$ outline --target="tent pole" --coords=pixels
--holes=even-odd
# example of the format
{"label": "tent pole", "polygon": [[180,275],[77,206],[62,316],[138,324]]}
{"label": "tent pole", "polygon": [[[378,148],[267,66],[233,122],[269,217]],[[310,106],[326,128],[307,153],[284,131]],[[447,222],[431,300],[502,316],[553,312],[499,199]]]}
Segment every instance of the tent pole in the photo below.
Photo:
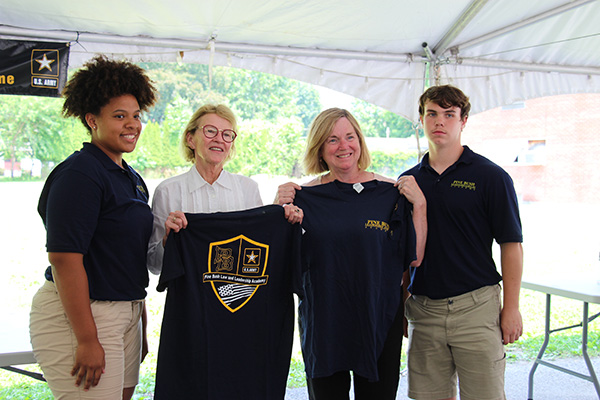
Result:
{"label": "tent pole", "polygon": [[[430,81],[429,83],[430,75],[430,69],[432,66],[431,62],[427,61],[425,63],[423,83],[423,87],[421,93],[421,94],[430,87]],[[424,152],[421,150],[419,132],[419,122],[413,124],[416,142],[417,143],[418,159],[419,163],[421,161],[423,156],[424,156]],[[417,121],[421,120],[417,117]],[[419,96],[420,98],[420,93]]]}

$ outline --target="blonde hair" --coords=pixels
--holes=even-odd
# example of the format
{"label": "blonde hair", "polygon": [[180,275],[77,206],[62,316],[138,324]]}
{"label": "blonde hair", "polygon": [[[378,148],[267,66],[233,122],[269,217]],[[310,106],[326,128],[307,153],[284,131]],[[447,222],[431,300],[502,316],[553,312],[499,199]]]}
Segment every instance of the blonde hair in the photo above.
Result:
{"label": "blonde hair", "polygon": [[[221,104],[216,105],[212,104],[205,104],[195,111],[184,130],[183,134],[180,141],[180,149],[183,157],[187,162],[195,163],[195,151],[188,146],[187,139],[187,133],[194,135],[199,127],[198,123],[201,117],[208,114],[215,114],[231,123],[233,130],[237,132],[237,120],[232,110],[225,105]],[[227,161],[233,156],[235,149],[235,140],[232,144],[230,151],[227,157]]]}
{"label": "blonde hair", "polygon": [[358,123],[351,113],[344,109],[336,108],[330,108],[320,113],[313,121],[308,136],[306,150],[304,157],[305,174],[314,175],[329,171],[329,167],[326,162],[322,159],[321,154],[322,147],[331,133],[336,122],[341,118],[347,118],[358,136],[361,152],[358,162],[358,166],[359,170],[365,170],[370,166],[371,162],[370,154],[367,148],[363,133]]}

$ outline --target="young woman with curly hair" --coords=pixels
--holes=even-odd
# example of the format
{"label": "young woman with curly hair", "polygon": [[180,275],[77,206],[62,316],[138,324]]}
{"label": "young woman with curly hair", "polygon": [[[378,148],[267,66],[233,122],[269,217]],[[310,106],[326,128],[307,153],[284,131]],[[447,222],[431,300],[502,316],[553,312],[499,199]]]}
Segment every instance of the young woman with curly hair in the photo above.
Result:
{"label": "young woman with curly hair", "polygon": [[103,56],[97,56],[75,73],[64,89],[63,115],[80,119],[90,134],[92,140],[55,167],[48,177],[40,197],[38,211],[47,230],[47,248],[50,264],[45,273],[46,281],[34,297],[30,317],[30,333],[34,354],[56,399],[131,399],[138,381],[140,364],[147,351],[144,323],[146,288],[148,284],[146,252],[153,219],[148,202],[148,190],[140,175],[123,160],[123,154],[134,150],[142,129],[141,113],[153,105],[156,99],[156,90],[143,69],[129,62],[110,60]]}

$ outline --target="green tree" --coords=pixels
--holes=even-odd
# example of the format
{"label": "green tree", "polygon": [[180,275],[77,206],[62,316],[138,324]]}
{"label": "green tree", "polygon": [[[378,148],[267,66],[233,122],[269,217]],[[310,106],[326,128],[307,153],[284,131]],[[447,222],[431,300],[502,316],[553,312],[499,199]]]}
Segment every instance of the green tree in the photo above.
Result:
{"label": "green tree", "polygon": [[226,93],[230,103],[238,113],[239,117],[244,120],[263,120],[274,122],[283,117],[300,117],[306,127],[318,112],[320,108],[317,91],[309,85],[297,81],[274,75],[253,71],[231,68],[218,70],[227,77],[221,81],[228,85],[220,90]]}
{"label": "green tree", "polygon": [[297,90],[297,104],[298,110],[297,114],[300,118],[305,128],[305,133],[307,133],[311,123],[321,110],[321,105],[319,93],[314,88],[309,85],[299,83]]}
{"label": "green tree", "polygon": [[366,136],[383,137],[404,138],[414,135],[414,128],[412,122],[403,117],[374,105],[358,99],[355,99],[352,105],[352,112],[361,125],[361,128]]}
{"label": "green tree", "polygon": [[372,161],[369,170],[389,177],[396,178],[399,174],[408,169],[416,164],[418,159],[417,152],[388,153],[380,151],[374,151],[370,153]]}
{"label": "green tree", "polygon": [[146,69],[154,81],[160,93],[159,102],[148,114],[148,120],[160,122],[164,120],[168,105],[180,98],[189,103],[190,107],[194,110],[207,102],[228,104],[236,113],[240,120],[265,120],[273,122],[282,117],[300,117],[306,128],[321,109],[318,92],[310,85],[275,75],[254,71],[225,67],[214,67],[212,77],[209,77],[208,66],[199,64],[149,63],[139,64]]}
{"label": "green tree", "polygon": [[304,146],[304,141],[302,134],[304,126],[298,117],[292,118],[280,118],[276,123],[260,120],[246,121],[240,128],[240,133],[235,143],[236,149],[235,157],[224,167],[229,171],[249,176],[259,174],[299,176],[300,172],[300,159]]}
{"label": "green tree", "polygon": [[140,172],[145,174],[146,170],[150,170],[159,175],[168,174],[175,169],[187,164],[181,155],[179,145],[181,136],[194,110],[190,106],[183,98],[177,97],[173,102],[166,107],[162,125],[155,122],[150,122],[146,124],[134,151],[126,158],[132,166]]}
{"label": "green tree", "polygon": [[[200,64],[142,63],[159,89],[159,100],[156,106],[144,115],[145,129],[134,152],[125,157],[130,164],[144,173],[171,174],[186,164],[179,154],[179,141],[184,128],[192,114],[199,106],[208,102],[228,104],[238,116],[240,135],[236,142],[237,156],[226,166],[230,170],[248,175],[262,173],[292,175],[301,174],[300,163],[304,137],[310,124],[321,108],[318,91],[308,84],[265,73],[226,67],[214,67],[209,78],[208,66]],[[45,166],[61,161],[81,146],[81,142],[90,140],[87,132],[78,120],[61,118],[61,99],[20,96],[1,96],[0,101],[0,151],[6,159],[16,160],[28,156],[42,160]],[[367,136],[390,137],[406,137],[414,135],[413,125],[402,117],[357,99],[351,108]],[[376,158],[374,164],[395,174],[401,168],[395,155]]]}
{"label": "green tree", "polygon": [[173,163],[169,163],[173,157],[172,153],[176,151],[169,142],[169,138],[165,138],[160,125],[154,122],[149,122],[144,128],[134,151],[130,154],[124,157],[129,164],[144,176],[152,173],[159,176],[167,174],[170,167],[174,167]]}
{"label": "green tree", "polygon": [[81,148],[83,142],[89,142],[92,138],[79,119],[71,118],[64,118],[58,114],[53,113],[42,116],[45,124],[43,129],[39,129],[35,131],[35,136],[31,141],[32,157],[40,160],[45,164],[56,163],[63,160],[76,150]]}
{"label": "green tree", "polygon": [[25,157],[35,158],[41,161],[45,172],[50,164],[60,162],[74,151],[80,148],[83,141],[89,141],[89,135],[78,120],[63,118],[61,114],[62,100],[54,98],[27,96],[0,96],[0,132],[2,146],[1,151],[5,159],[17,161]]}
{"label": "green tree", "polygon": [[166,142],[171,146],[172,152],[178,157],[170,157],[164,161],[168,161],[167,165],[177,165],[178,162],[174,160],[180,159],[177,152],[181,136],[190,118],[195,110],[185,99],[178,97],[171,103],[166,108],[164,120],[161,125],[164,139],[166,137]]}
{"label": "green tree", "polygon": [[10,161],[11,169],[11,178],[13,175],[13,169],[16,162],[27,155],[29,136],[24,134],[26,127],[28,124],[27,118],[24,118],[24,111],[19,105],[20,98],[16,96],[0,96],[0,135],[2,139],[0,151],[4,160]]}
{"label": "green tree", "polygon": [[[163,123],[168,106],[179,99],[183,99],[193,111],[206,103],[226,103],[227,99],[223,91],[219,89],[213,89],[209,88],[208,66],[200,64],[155,63],[142,63],[139,65],[147,70],[149,75],[152,79],[159,93],[158,103],[145,115],[145,120]],[[218,84],[222,74],[218,73],[213,79],[213,87],[217,86],[222,88],[223,84]]]}
{"label": "green tree", "polygon": [[[160,93],[158,104],[147,114],[148,128],[153,121],[161,125],[160,138],[157,132],[146,132],[141,138],[135,151],[130,158],[133,165],[142,171],[152,169],[158,172],[182,165],[178,149],[180,136],[191,115],[198,107],[207,102],[228,104],[238,117],[240,135],[236,141],[237,155],[227,165],[228,170],[249,175],[261,173],[282,174],[299,174],[299,154],[303,149],[302,144],[296,145],[298,139],[305,134],[308,126],[321,109],[318,92],[310,85],[273,75],[253,71],[223,67],[213,67],[212,81],[209,85],[208,66],[196,64],[167,64],[147,63],[142,65],[155,81]],[[271,136],[277,131],[277,139]],[[164,153],[170,146],[171,152]]]}

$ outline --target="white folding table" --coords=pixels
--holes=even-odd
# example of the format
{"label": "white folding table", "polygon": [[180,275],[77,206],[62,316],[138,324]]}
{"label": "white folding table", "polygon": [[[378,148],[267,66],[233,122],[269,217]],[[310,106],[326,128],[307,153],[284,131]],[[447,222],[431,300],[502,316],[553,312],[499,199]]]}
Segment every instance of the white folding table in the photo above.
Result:
{"label": "white folding table", "polygon": [[[588,330],[588,323],[598,317],[600,313],[589,317],[589,303],[595,303],[600,304],[600,285],[597,279],[586,277],[580,277],[578,278],[565,278],[557,279],[543,278],[528,280],[524,279],[521,286],[524,288],[541,292],[546,294],[545,324],[544,341],[530,372],[529,376],[528,399],[533,400],[533,384],[534,374],[538,366],[542,365],[577,377],[592,382],[600,400],[600,385],[596,374],[587,352]],[[582,354],[589,373],[589,375],[584,374],[568,369],[546,361],[542,359],[552,333],[564,330],[570,329],[582,326]],[[559,296],[576,300],[583,302],[583,306],[582,323],[560,328],[550,329],[551,305],[551,295]]]}

